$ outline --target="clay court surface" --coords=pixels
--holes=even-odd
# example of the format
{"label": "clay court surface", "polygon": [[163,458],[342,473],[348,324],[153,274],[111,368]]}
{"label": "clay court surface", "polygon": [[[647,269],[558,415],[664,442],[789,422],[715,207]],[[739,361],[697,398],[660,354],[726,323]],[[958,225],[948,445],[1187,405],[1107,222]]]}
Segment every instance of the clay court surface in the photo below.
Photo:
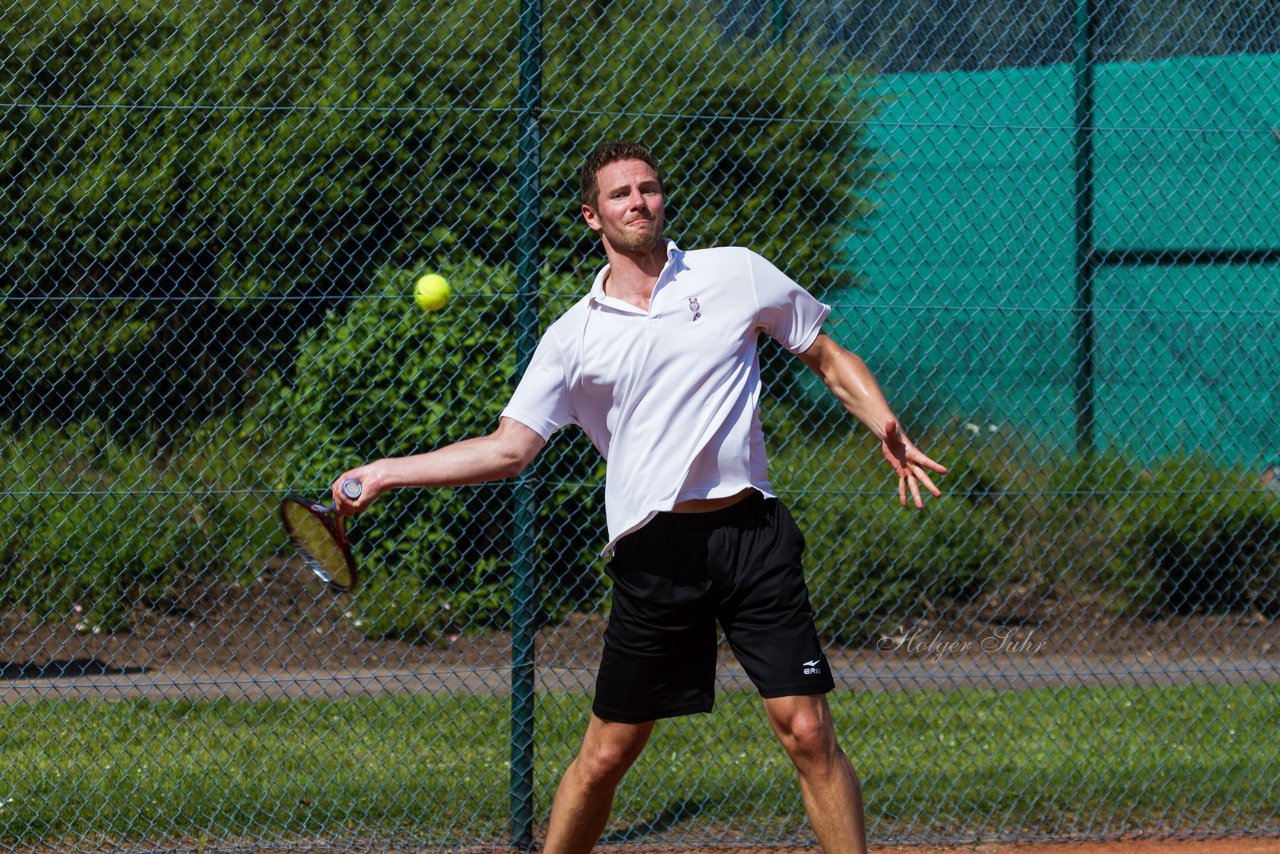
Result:
{"label": "clay court surface", "polygon": [[[1280,838],[1260,839],[1243,839],[1184,840],[1143,839],[1110,841],[1043,843],[978,843],[950,846],[870,846],[869,854],[1280,854]],[[819,848],[766,848],[648,849],[666,854],[823,854]],[[647,849],[607,846],[597,849],[603,854],[643,854]]]}
{"label": "clay court surface", "polygon": [[[870,846],[868,854],[1280,854],[1280,837],[1274,838],[1244,838],[1195,840],[1177,839],[1137,839],[1110,841],[1011,843],[975,843],[945,846]],[[605,845],[595,849],[600,854],[822,854],[822,849],[798,847],[679,848],[664,846],[644,847]],[[496,849],[482,854],[509,854],[514,849]]]}
{"label": "clay court surface", "polygon": [[1161,840],[1129,840],[1098,842],[1054,843],[988,843],[963,846],[923,847],[870,847],[871,854],[957,854],[964,851],[973,854],[1280,854],[1280,838],[1272,839]]}

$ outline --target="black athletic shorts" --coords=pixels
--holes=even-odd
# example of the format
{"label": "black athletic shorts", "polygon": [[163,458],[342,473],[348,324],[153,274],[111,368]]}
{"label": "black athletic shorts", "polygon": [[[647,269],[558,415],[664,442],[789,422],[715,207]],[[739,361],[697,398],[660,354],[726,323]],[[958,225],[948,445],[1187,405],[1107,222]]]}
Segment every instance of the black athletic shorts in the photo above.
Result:
{"label": "black athletic shorts", "polygon": [[606,720],[633,723],[712,710],[714,696],[718,620],[734,653],[763,698],[818,694],[833,690],[834,682],[814,626],[812,610],[802,574],[803,536],[782,502],[756,493],[732,506],[705,513],[662,513],[618,542],[605,571],[613,581],[613,603],[597,680],[593,713]]}

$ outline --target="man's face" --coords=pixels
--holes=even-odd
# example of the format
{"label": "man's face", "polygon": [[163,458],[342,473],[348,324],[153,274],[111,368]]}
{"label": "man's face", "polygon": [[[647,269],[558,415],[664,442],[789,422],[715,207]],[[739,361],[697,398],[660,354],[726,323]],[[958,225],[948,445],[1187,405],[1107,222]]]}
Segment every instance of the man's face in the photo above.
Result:
{"label": "man's face", "polygon": [[583,205],[582,212],[589,226],[601,235],[609,248],[624,253],[640,253],[652,251],[662,244],[664,217],[664,195],[658,175],[652,167],[642,161],[624,160],[605,165],[597,174],[599,191],[595,207]]}

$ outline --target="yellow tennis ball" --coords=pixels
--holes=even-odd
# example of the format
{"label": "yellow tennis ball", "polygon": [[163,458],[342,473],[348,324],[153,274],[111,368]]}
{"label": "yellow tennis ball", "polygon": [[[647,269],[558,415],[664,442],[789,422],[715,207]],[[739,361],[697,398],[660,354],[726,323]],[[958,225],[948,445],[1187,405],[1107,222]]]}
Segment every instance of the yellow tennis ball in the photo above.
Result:
{"label": "yellow tennis ball", "polygon": [[443,276],[436,274],[426,274],[417,280],[414,291],[415,299],[419,307],[427,311],[435,311],[441,309],[448,301],[450,294],[450,289],[447,281]]}

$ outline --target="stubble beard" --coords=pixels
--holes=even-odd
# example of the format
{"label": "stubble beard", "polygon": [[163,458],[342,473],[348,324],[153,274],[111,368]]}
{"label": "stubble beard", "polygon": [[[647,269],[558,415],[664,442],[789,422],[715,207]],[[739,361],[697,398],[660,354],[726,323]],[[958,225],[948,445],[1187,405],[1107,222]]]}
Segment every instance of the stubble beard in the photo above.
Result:
{"label": "stubble beard", "polygon": [[624,227],[620,234],[610,241],[613,249],[626,254],[642,254],[652,252],[663,243],[663,234],[661,222],[655,222],[653,231],[636,232]]}

